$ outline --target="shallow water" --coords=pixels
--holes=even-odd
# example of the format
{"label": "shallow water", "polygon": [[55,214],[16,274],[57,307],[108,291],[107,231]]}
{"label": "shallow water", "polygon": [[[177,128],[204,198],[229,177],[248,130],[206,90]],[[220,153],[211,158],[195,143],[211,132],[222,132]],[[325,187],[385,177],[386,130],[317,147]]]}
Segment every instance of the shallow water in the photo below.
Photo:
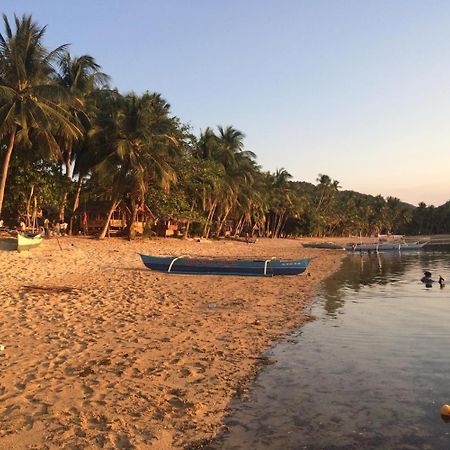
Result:
{"label": "shallow water", "polygon": [[430,289],[418,281],[424,270],[430,270],[437,279],[439,274],[450,278],[450,253],[420,252],[422,253],[350,256],[346,259],[341,270],[325,282],[312,308],[317,320],[306,325],[267,353],[278,362],[264,369],[250,390],[248,402],[232,401],[233,413],[226,423],[230,431],[220,438],[214,448],[228,449],[450,449],[450,424],[442,420],[439,411],[442,404],[450,402],[450,285],[441,289],[437,283]]}

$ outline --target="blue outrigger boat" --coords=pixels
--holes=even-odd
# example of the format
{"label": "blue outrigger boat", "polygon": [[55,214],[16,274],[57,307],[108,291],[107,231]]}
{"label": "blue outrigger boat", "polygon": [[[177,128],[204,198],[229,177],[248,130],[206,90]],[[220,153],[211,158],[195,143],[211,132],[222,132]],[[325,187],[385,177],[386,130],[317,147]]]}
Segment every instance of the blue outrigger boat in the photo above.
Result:
{"label": "blue outrigger boat", "polygon": [[305,271],[311,259],[289,260],[272,259],[264,260],[234,259],[225,259],[201,258],[185,256],[175,257],[165,257],[147,256],[141,254],[140,256],[145,266],[152,270],[170,273],[185,274],[203,274],[226,275],[257,276],[298,275]]}

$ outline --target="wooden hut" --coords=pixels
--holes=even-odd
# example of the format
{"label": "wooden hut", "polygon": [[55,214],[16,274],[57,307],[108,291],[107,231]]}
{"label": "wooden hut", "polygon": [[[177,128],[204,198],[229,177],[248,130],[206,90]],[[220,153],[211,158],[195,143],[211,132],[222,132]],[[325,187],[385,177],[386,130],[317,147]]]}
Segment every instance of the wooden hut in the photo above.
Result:
{"label": "wooden hut", "polygon": [[[84,230],[86,234],[98,234],[103,228],[107,219],[111,201],[103,201],[88,202],[83,211],[79,211],[80,223],[80,230]],[[115,235],[125,233],[131,216],[131,211],[125,203],[121,201],[113,212],[109,224],[108,231],[108,235]],[[136,233],[143,234],[145,226],[148,221],[153,221],[154,217],[149,208],[145,205],[138,209],[137,216],[137,220],[135,224]],[[83,216],[87,218],[83,224]]]}
{"label": "wooden hut", "polygon": [[186,225],[189,219],[184,218],[180,218],[176,219],[169,217],[165,217],[167,218],[161,219],[156,221],[155,227],[156,235],[164,237],[175,237],[182,236],[185,230]]}

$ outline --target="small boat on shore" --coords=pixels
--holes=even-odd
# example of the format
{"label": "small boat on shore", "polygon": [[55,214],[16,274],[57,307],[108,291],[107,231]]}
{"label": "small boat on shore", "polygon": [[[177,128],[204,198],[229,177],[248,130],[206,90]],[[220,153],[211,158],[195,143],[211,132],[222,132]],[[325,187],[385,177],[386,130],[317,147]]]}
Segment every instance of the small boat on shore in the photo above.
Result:
{"label": "small boat on shore", "polygon": [[304,243],[301,245],[305,248],[309,248],[328,249],[345,250],[345,249],[344,245],[337,244],[333,242],[312,242],[310,243]]}
{"label": "small boat on shore", "polygon": [[20,233],[20,231],[17,235],[17,247],[18,253],[25,250],[29,250],[36,247],[40,245],[43,239],[42,235],[38,233]]}
{"label": "small boat on shore", "polygon": [[380,252],[399,251],[397,252],[410,251],[418,251],[422,249],[428,242],[419,243],[421,242],[409,243],[402,241],[380,241],[382,242],[368,243],[358,243],[350,244],[345,247],[347,251],[357,253],[367,253],[372,252],[376,253]]}
{"label": "small boat on shore", "polygon": [[186,256],[174,257],[165,257],[147,256],[141,254],[140,256],[145,266],[152,270],[170,273],[185,274],[203,274],[226,275],[259,276],[297,275],[303,273],[312,259],[288,260],[275,259],[261,260],[239,259],[199,258]]}

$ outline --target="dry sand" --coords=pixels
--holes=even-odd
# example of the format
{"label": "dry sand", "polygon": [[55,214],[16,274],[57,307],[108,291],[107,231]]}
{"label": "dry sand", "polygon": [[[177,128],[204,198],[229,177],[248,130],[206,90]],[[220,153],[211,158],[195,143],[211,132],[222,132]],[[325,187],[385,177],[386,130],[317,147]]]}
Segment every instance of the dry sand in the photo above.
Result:
{"label": "dry sand", "polygon": [[[56,239],[45,240],[40,247],[20,254],[13,250],[14,240],[2,239],[0,250],[0,343],[6,348],[0,351],[0,449],[112,448],[167,449],[185,447],[195,442],[212,437],[219,431],[231,397],[243,389],[261,364],[260,354],[289,330],[309,319],[304,309],[321,280],[338,268],[344,252],[302,248],[298,240],[261,240],[254,244],[224,241],[202,242],[168,239],[128,242],[117,238],[99,242],[89,238],[60,238],[61,250]],[[156,255],[179,255],[298,258],[316,256],[305,274],[293,277],[262,278],[258,277],[171,275],[149,271],[142,265],[137,252]]]}

